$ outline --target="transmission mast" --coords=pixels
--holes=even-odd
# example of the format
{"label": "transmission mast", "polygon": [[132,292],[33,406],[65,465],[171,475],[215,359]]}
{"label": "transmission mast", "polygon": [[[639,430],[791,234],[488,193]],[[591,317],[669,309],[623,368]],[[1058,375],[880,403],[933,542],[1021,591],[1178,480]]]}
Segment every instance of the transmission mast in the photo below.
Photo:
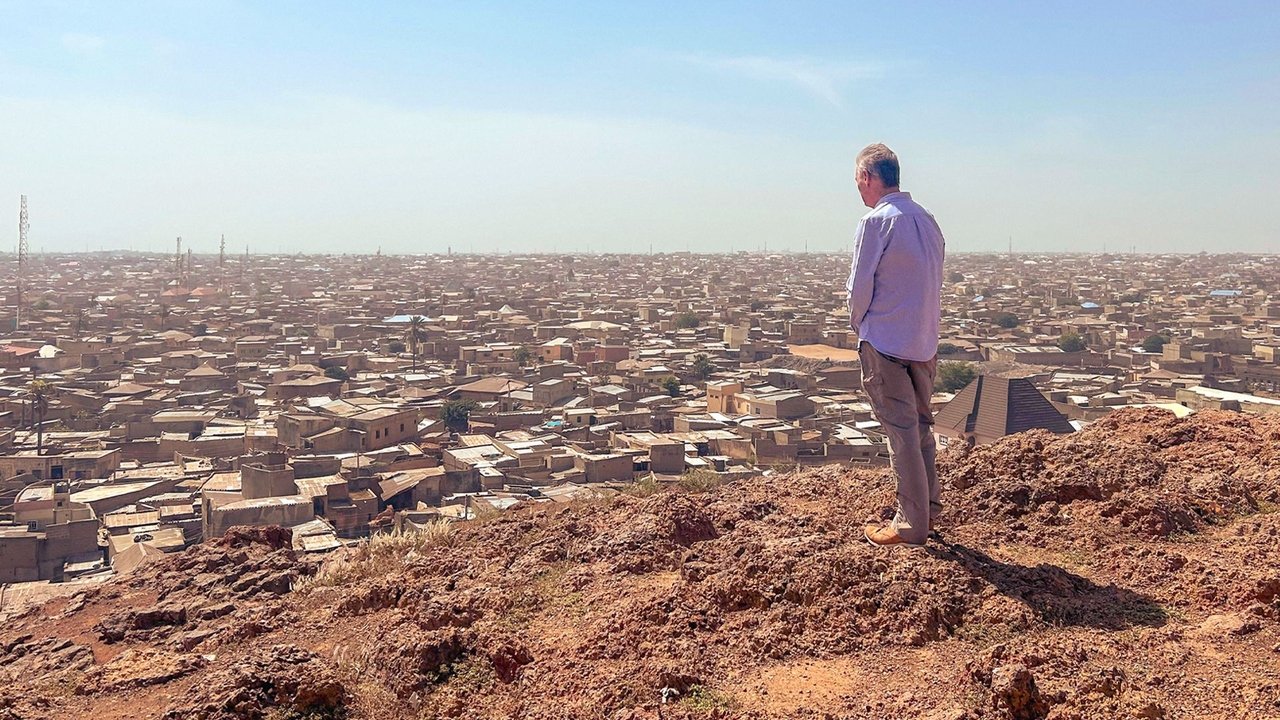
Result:
{"label": "transmission mast", "polygon": [[225,262],[226,258],[225,249],[226,251],[225,235],[221,236],[219,251],[219,292],[225,292]]}
{"label": "transmission mast", "polygon": [[182,263],[183,258],[182,253],[182,239],[179,235],[176,240],[175,265],[175,279],[178,284],[181,284],[183,272]]}
{"label": "transmission mast", "polygon": [[29,242],[28,238],[29,224],[27,202],[27,195],[20,195],[20,204],[18,252],[17,293],[17,302],[15,308],[15,331],[20,328],[23,289],[28,268],[28,262]]}

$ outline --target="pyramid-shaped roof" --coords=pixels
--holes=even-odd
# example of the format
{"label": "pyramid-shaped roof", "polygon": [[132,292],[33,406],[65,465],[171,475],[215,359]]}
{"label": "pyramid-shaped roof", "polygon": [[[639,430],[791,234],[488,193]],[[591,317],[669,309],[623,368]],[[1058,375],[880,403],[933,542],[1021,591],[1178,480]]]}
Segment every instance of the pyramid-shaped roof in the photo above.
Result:
{"label": "pyramid-shaped roof", "polygon": [[224,373],[208,364],[204,364],[185,373],[184,377],[190,378],[207,377],[225,377]]}
{"label": "pyramid-shaped roof", "polygon": [[1060,412],[1025,378],[1006,378],[991,376],[978,376],[935,416],[935,427],[940,431],[948,431],[960,435],[971,433],[984,438],[995,438],[1037,428],[1063,434],[1073,432],[1073,428],[1065,416]]}

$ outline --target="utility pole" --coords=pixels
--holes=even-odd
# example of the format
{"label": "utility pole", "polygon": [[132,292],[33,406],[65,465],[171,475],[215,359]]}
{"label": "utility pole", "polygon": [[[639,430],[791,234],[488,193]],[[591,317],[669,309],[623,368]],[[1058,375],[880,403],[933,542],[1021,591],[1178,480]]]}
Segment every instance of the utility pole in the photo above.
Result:
{"label": "utility pole", "polygon": [[19,233],[18,246],[17,299],[15,310],[15,332],[20,328],[23,290],[27,271],[29,246],[28,234],[29,228],[29,222],[26,195],[20,195]]}

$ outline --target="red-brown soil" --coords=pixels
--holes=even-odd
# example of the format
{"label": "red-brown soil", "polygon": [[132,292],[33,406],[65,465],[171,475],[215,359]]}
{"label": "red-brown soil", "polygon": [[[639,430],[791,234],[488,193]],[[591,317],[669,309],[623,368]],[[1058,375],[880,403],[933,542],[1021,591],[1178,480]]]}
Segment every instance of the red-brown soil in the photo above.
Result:
{"label": "red-brown soil", "polygon": [[889,475],[834,466],[743,480],[705,492],[667,491],[572,506],[535,505],[461,527],[451,541],[418,547],[395,563],[356,565],[316,583],[319,559],[294,554],[280,531],[248,531],[186,551],[70,599],[59,599],[0,628],[0,719],[66,718],[555,718],[1279,718],[1280,702],[1280,420],[1204,411],[1181,421],[1159,410],[1128,410],[1068,437],[1029,433],[939,461],[947,491],[942,536],[921,550],[871,548],[862,538],[862,523],[891,504]]}

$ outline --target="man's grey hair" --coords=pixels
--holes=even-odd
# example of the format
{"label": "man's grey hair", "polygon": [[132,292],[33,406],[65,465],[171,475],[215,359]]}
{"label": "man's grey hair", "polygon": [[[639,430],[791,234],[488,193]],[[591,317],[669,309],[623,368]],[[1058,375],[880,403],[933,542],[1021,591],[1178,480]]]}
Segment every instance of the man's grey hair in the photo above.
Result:
{"label": "man's grey hair", "polygon": [[900,168],[898,158],[892,150],[882,143],[877,143],[866,146],[858,155],[856,162],[856,169],[860,171],[864,170],[881,180],[886,187],[898,187],[900,182]]}

